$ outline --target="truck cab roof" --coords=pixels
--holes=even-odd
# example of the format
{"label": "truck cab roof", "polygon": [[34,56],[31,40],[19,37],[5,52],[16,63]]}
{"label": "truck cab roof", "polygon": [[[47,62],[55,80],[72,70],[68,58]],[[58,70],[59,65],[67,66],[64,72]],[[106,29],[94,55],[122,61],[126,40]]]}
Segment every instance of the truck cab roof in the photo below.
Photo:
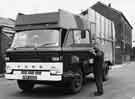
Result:
{"label": "truck cab roof", "polygon": [[53,28],[57,29],[56,28],[72,29],[87,29],[86,22],[88,21],[82,17],[83,16],[73,14],[69,12],[63,10],[59,10],[58,12],[45,13],[37,14],[32,14],[28,15],[22,14],[18,14],[18,16],[16,20],[16,24],[15,29],[16,31],[37,29]]}

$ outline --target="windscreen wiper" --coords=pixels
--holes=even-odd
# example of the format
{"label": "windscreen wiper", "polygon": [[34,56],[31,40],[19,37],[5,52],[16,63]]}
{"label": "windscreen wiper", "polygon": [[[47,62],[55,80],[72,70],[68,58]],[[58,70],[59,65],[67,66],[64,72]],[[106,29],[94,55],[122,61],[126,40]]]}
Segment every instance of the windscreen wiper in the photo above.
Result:
{"label": "windscreen wiper", "polygon": [[35,48],[35,46],[28,45],[26,46],[15,47],[12,49],[23,48]]}
{"label": "windscreen wiper", "polygon": [[56,45],[58,43],[46,43],[44,44],[39,45],[41,46],[36,46],[39,47],[48,47],[48,45]]}

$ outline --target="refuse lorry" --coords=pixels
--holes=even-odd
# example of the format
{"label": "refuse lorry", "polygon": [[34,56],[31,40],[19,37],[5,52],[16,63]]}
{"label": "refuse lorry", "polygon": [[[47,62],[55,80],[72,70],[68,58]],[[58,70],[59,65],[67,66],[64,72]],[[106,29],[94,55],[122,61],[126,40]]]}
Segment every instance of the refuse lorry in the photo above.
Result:
{"label": "refuse lorry", "polygon": [[[93,72],[93,66],[94,56],[92,52],[92,32],[91,21],[83,15],[76,15],[69,12],[63,10],[59,10],[58,12],[35,14],[28,15],[22,14],[18,14],[16,21],[15,30],[16,31],[13,42],[10,48],[6,52],[6,58],[5,56],[6,63],[6,69],[5,78],[9,80],[17,80],[18,87],[25,92],[33,90],[35,84],[42,84],[63,86],[69,90],[73,93],[76,93],[80,91],[82,87],[85,80],[86,76]],[[109,55],[104,57],[109,57],[110,60],[105,60],[104,64],[103,79],[107,77],[109,69],[110,63],[111,65],[112,60]],[[112,50],[105,51],[112,55]],[[111,29],[113,25],[109,25],[111,27],[107,26]],[[111,42],[107,39],[106,43],[108,46],[107,42]],[[113,24],[110,20],[107,21]]]}

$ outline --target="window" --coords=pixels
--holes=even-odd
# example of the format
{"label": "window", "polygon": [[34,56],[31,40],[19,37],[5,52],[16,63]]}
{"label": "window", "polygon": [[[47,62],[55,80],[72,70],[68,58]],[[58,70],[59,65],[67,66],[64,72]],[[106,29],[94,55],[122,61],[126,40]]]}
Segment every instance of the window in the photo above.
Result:
{"label": "window", "polygon": [[81,39],[85,39],[86,37],[86,33],[83,29],[83,31],[81,31]]}
{"label": "window", "polygon": [[91,23],[91,28],[90,26],[91,30],[91,33],[92,37],[96,35],[96,24],[95,23]]}
{"label": "window", "polygon": [[88,31],[82,30],[83,31],[79,30],[75,30],[73,31],[74,35],[74,40],[75,44],[84,44],[84,43],[88,44],[90,41],[89,36],[90,36]]}
{"label": "window", "polygon": [[63,45],[66,47],[68,47],[72,45],[73,45],[73,31],[68,31],[65,37],[65,40]]}
{"label": "window", "polygon": [[88,31],[84,30],[72,30],[68,31],[68,32],[65,38],[64,45],[66,47],[72,46],[74,44],[89,44],[90,42],[90,41],[89,37],[90,39],[90,33]]}
{"label": "window", "polygon": [[50,47],[59,46],[59,31],[57,30],[53,30],[45,29],[43,30],[36,30],[24,31],[18,32],[16,33],[11,47],[15,48],[22,47],[26,48],[27,46],[27,48],[30,47]]}

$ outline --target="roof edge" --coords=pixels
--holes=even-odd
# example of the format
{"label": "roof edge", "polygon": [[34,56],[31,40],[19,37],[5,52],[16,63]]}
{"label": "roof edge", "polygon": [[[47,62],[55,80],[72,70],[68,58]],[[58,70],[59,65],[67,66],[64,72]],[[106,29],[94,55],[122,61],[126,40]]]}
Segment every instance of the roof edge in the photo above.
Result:
{"label": "roof edge", "polygon": [[110,7],[103,3],[99,1],[96,3],[92,6],[91,5],[91,9],[92,7],[99,4],[103,6],[112,10],[121,16],[122,16],[132,29],[133,29],[132,25],[130,23],[121,11],[119,11],[111,7]]}

